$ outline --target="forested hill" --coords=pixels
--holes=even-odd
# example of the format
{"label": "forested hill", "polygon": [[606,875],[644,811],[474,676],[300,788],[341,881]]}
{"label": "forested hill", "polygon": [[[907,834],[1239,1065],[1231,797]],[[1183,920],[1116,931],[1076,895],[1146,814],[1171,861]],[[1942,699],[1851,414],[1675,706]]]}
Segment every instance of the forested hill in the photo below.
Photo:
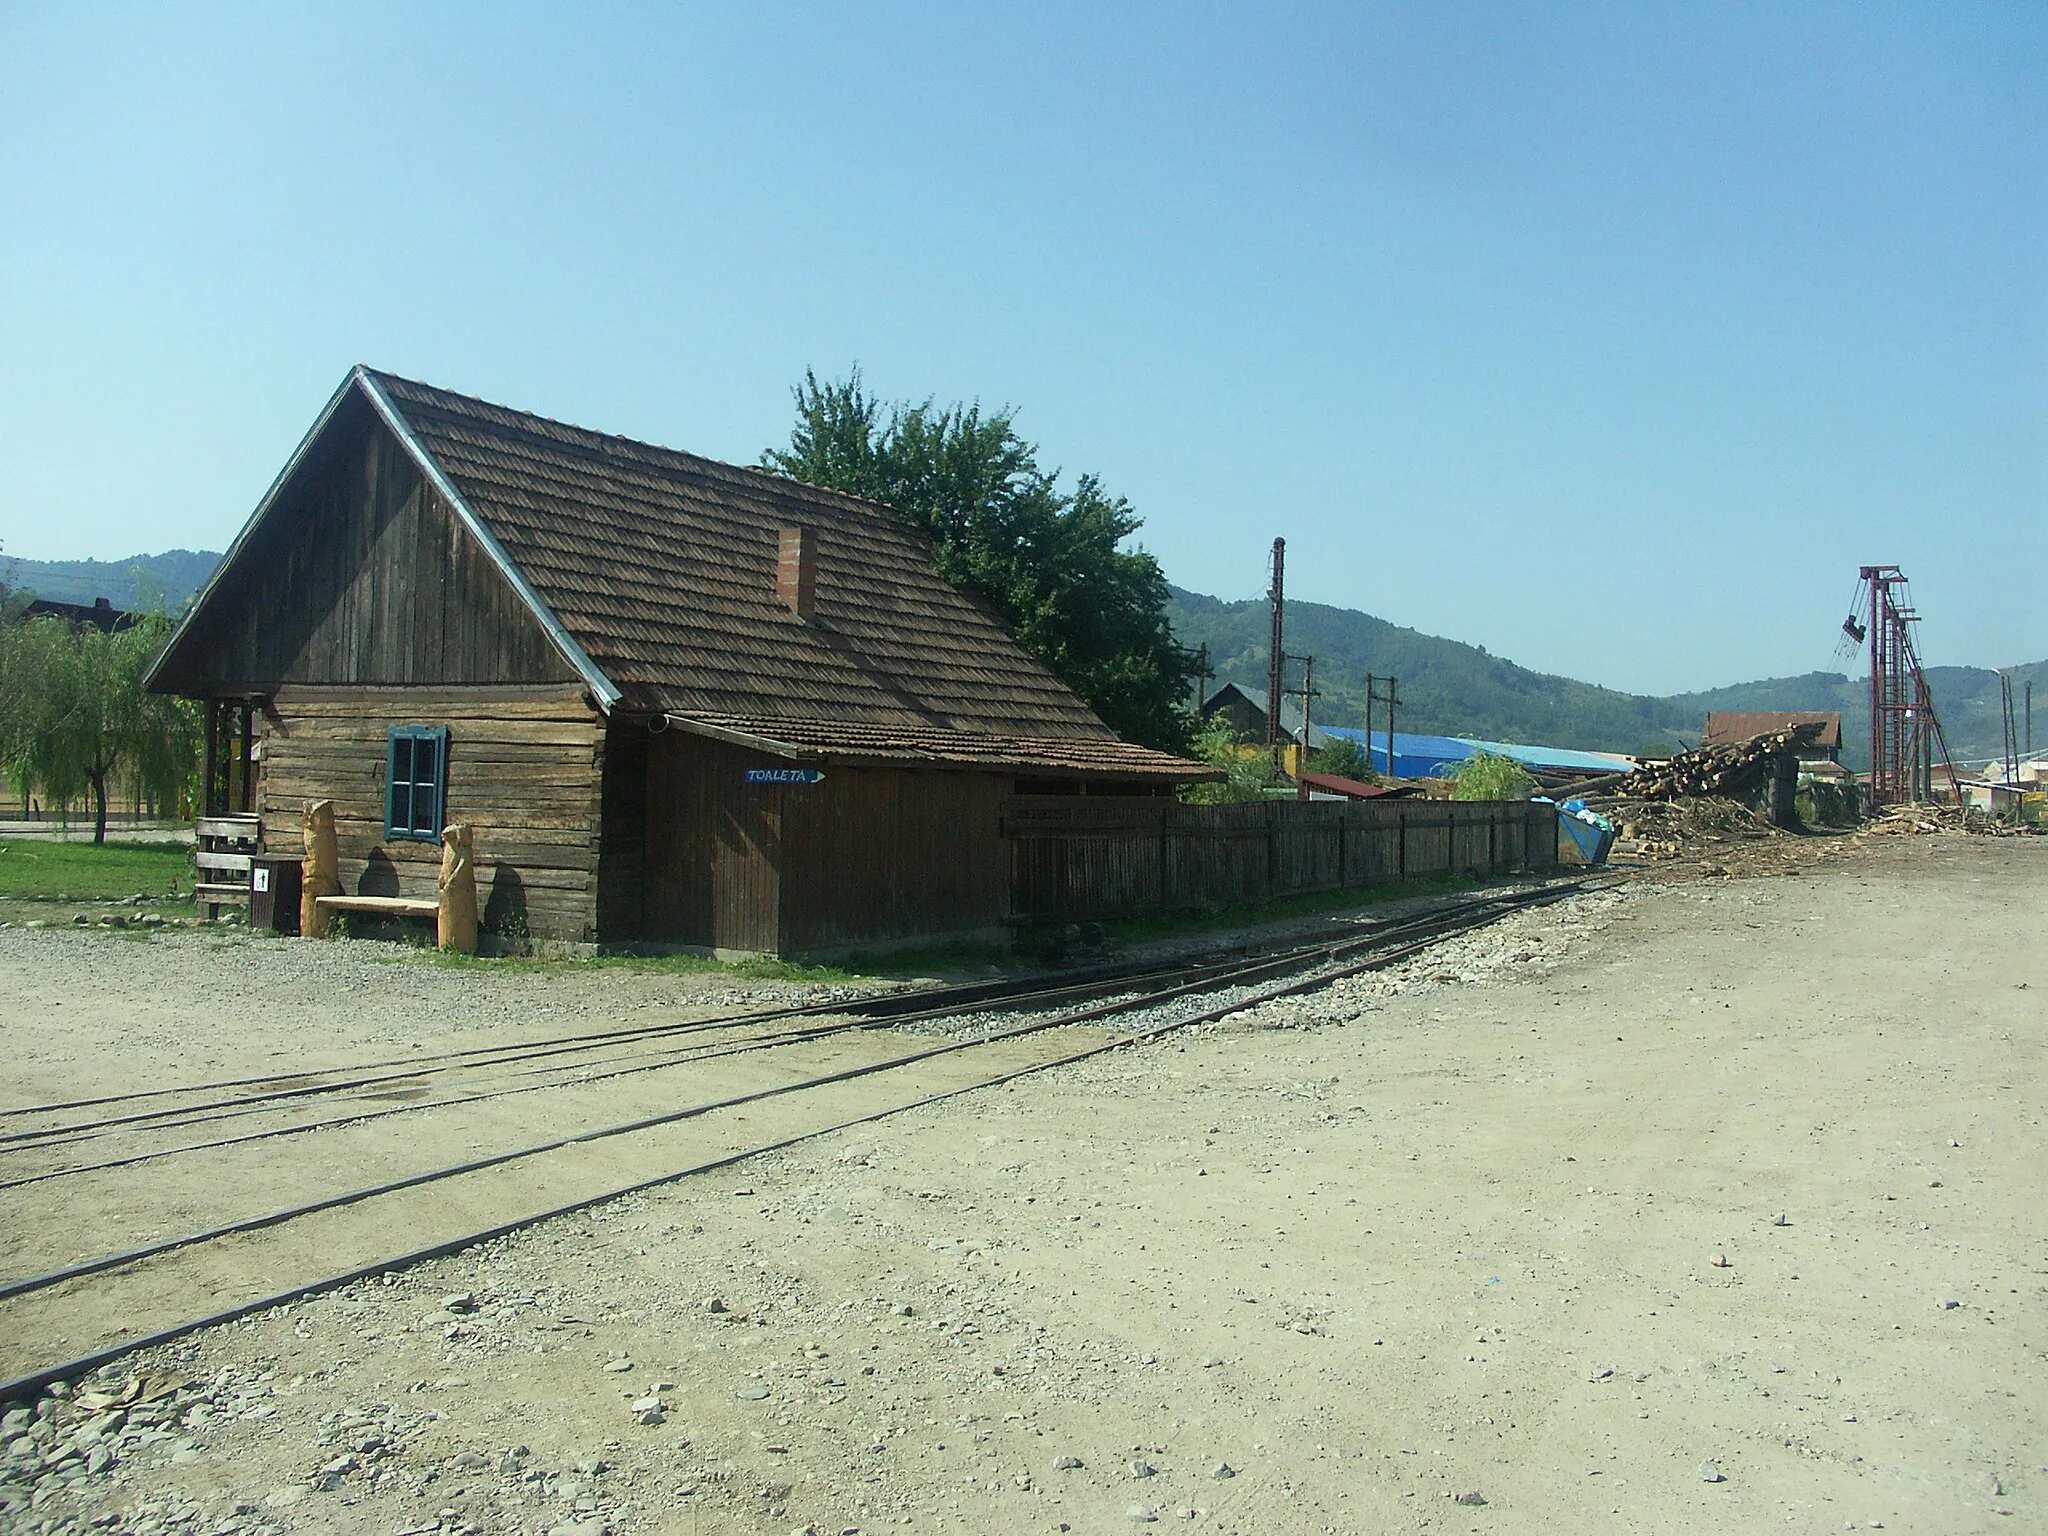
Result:
{"label": "forested hill", "polygon": [[[1653,749],[1668,753],[1701,727],[1693,708],[1526,669],[1475,646],[1397,626],[1359,611],[1291,600],[1287,606],[1287,650],[1316,657],[1316,719],[1326,724],[1357,726],[1364,720],[1364,673],[1398,677],[1401,702],[1396,729],[1632,753]],[[1269,655],[1269,609],[1263,598],[1231,603],[1174,588],[1169,612],[1182,643],[1208,646],[1218,682],[1236,681],[1263,698]]]}
{"label": "forested hill", "polygon": [[104,595],[117,609],[150,608],[159,605],[175,615],[204,584],[220,561],[220,552],[177,549],[154,555],[138,555],[118,560],[39,561],[0,556],[0,579],[47,600],[89,604]]}
{"label": "forested hill", "polygon": [[[1868,759],[1864,685],[1840,674],[1814,673],[1671,696],[1641,696],[1525,669],[1475,646],[1403,628],[1355,610],[1290,600],[1287,606],[1287,650],[1316,657],[1317,721],[1354,727],[1364,723],[1364,673],[1397,676],[1403,703],[1396,724],[1402,730],[1632,753],[1672,750],[1695,740],[1709,710],[1839,709],[1844,714],[1845,761],[1860,767]],[[1174,587],[1168,612],[1183,644],[1208,646],[1218,682],[1236,681],[1264,698],[1270,614],[1263,598],[1231,603]],[[1960,760],[1989,758],[1999,753],[2000,717],[1998,675],[1988,669],[1937,667],[1928,674],[1952,753]],[[2048,661],[2012,669],[2016,689],[2031,675],[2041,696],[2042,720],[2036,744],[2048,750]]]}
{"label": "forested hill", "polygon": [[[1863,685],[1840,674],[1818,672],[1664,697],[1635,695],[1525,669],[1475,646],[1397,626],[1359,611],[1305,602],[1288,603],[1288,650],[1317,656],[1318,721],[1356,727],[1364,722],[1364,672],[1399,677],[1403,705],[1396,725],[1405,730],[1621,752],[1669,751],[1694,741],[1709,710],[1839,709],[1844,713],[1845,761],[1862,768],[1868,755]],[[155,606],[176,614],[203,585],[220,559],[218,552],[174,550],[118,560],[37,561],[0,556],[0,579],[49,599],[87,603],[103,595],[119,607]],[[1237,681],[1264,697],[1269,618],[1263,598],[1232,603],[1173,587],[1169,611],[1177,635],[1189,646],[1208,644],[1218,681]],[[2001,750],[1998,674],[1984,668],[1937,667],[1928,674],[1952,752],[1960,760],[1987,760]],[[2012,669],[2016,689],[2031,676],[2041,697],[2040,749],[2048,752],[2048,661]]]}

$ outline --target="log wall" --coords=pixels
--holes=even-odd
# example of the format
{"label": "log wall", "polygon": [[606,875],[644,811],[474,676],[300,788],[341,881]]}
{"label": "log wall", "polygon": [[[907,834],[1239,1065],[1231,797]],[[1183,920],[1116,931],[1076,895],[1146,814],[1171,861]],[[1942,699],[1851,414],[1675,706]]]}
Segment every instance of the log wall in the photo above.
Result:
{"label": "log wall", "polygon": [[597,937],[598,834],[606,741],[604,724],[575,687],[529,686],[450,688],[306,687],[279,687],[260,724],[259,808],[268,852],[299,852],[304,804],[323,797],[336,801],[341,877],[346,893],[434,898],[441,853],[438,843],[383,838],[387,730],[400,725],[446,726],[449,733],[445,819],[475,828],[474,860],[483,925],[498,932],[586,942]]}

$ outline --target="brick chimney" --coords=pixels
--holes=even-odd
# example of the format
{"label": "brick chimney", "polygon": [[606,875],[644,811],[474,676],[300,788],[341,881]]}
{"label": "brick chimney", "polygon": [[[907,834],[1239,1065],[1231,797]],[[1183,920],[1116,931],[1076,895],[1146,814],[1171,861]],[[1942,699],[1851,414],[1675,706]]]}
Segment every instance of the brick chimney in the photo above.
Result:
{"label": "brick chimney", "polygon": [[777,598],[793,613],[807,623],[815,617],[817,572],[815,534],[805,527],[779,530],[776,581]]}

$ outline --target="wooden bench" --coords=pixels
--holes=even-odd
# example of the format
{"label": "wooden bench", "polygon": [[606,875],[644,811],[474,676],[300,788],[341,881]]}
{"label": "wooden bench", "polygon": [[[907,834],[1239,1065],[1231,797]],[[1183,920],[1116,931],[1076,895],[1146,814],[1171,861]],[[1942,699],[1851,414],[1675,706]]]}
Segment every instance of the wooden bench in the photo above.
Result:
{"label": "wooden bench", "polygon": [[477,943],[478,910],[471,856],[473,841],[469,827],[453,823],[442,829],[443,854],[436,899],[344,894],[338,874],[338,852],[333,801],[308,802],[305,812],[305,858],[301,866],[302,937],[323,938],[332,914],[356,914],[388,920],[410,919],[435,921],[437,942],[444,948],[474,954]]}
{"label": "wooden bench", "polygon": [[357,912],[395,918],[436,919],[439,913],[439,902],[435,900],[395,897],[373,896],[323,895],[316,898],[316,905],[325,910],[335,912]]}

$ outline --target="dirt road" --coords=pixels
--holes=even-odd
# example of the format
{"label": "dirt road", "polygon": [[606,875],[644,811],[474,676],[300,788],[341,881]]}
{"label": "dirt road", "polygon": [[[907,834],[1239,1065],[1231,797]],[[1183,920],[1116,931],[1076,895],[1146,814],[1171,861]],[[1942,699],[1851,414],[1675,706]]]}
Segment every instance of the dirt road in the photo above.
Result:
{"label": "dirt road", "polygon": [[[1391,975],[819,1141],[165,1348],[85,1385],[131,1400],[98,1409],[99,1437],[39,1485],[7,1431],[11,1528],[189,1531],[959,1532],[1809,1531],[2020,1531],[2048,1527],[2048,1133],[2044,1135],[2047,841],[1944,838],[1857,844],[1793,877],[1701,880],[1530,914]],[[0,992],[64,997],[80,1023],[54,1039],[12,1013],[2,1020],[12,1096],[95,1078],[95,1054],[120,1051],[114,1001],[174,951],[112,937],[0,934]],[[408,1038],[403,967],[357,978],[345,1046]],[[255,1013],[233,1052],[154,1017],[141,1047],[157,1064],[266,1050]],[[530,977],[535,1008],[625,1015],[665,980],[625,977],[575,1000]],[[433,991],[412,1025],[452,1033],[462,1002]],[[84,944],[93,985],[65,987]],[[225,988],[246,951],[214,955]]]}

